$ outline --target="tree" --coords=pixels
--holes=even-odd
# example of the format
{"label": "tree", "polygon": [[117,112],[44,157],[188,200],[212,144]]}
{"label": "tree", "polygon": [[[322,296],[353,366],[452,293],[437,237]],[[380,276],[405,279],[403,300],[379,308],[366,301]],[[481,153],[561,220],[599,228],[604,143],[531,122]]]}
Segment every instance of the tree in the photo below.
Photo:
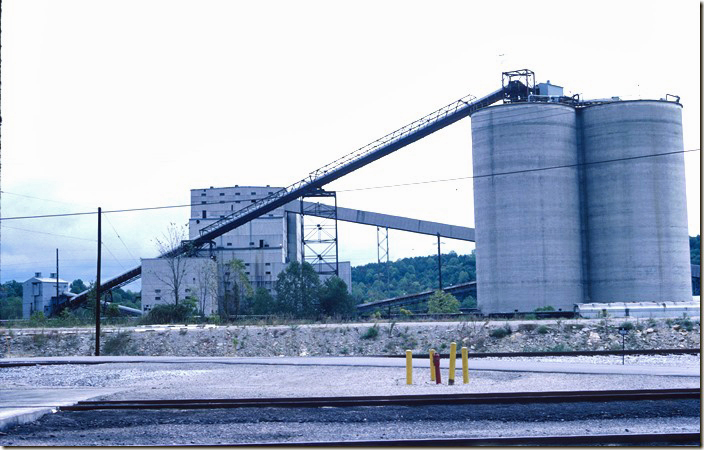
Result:
{"label": "tree", "polygon": [[332,276],[325,280],[320,292],[320,311],[323,315],[330,316],[340,315],[341,316],[352,316],[355,312],[355,303],[348,291],[346,283],[340,278],[336,276]]}
{"label": "tree", "polygon": [[453,295],[437,289],[428,300],[428,314],[455,313],[459,312],[459,302]]}
{"label": "tree", "polygon": [[295,317],[311,317],[316,316],[319,312],[320,280],[312,265],[306,262],[302,263],[295,261],[289,264],[286,269],[279,274],[275,285],[276,295],[276,302],[277,312]]}
{"label": "tree", "polygon": [[243,261],[238,259],[233,259],[226,265],[224,277],[224,295],[219,312],[222,317],[237,316],[241,313],[243,307],[252,296],[253,292],[251,284],[245,271],[246,267]]}
{"label": "tree", "polygon": [[1,293],[0,297],[18,297],[23,298],[23,284],[18,282],[14,280],[11,280],[4,283],[0,286]]}
{"label": "tree", "polygon": [[70,292],[73,293],[77,294],[86,291],[88,288],[85,284],[81,279],[75,279],[70,285]]}
{"label": "tree", "polygon": [[700,234],[695,237],[689,236],[690,250],[690,254],[691,264],[700,265],[700,253],[701,249]]}
{"label": "tree", "polygon": [[189,259],[185,253],[173,254],[174,250],[180,247],[186,236],[185,226],[179,226],[174,223],[171,223],[162,237],[155,239],[157,248],[163,260],[166,261],[167,269],[166,273],[161,273],[156,270],[153,274],[156,278],[167,286],[173,300],[173,304],[178,305],[183,284],[185,280],[187,270],[189,263]]}
{"label": "tree", "polygon": [[22,307],[22,297],[11,296],[13,297],[0,298],[0,319],[6,320],[9,319],[21,319],[23,314]]}
{"label": "tree", "polygon": [[260,287],[256,289],[252,300],[251,313],[257,315],[269,315],[274,313],[275,306],[275,301],[274,297],[270,294],[268,290]]}
{"label": "tree", "polygon": [[196,272],[196,291],[195,295],[197,302],[197,311],[201,316],[205,316],[205,309],[208,304],[212,304],[215,299],[217,302],[218,290],[217,269],[211,264],[204,264],[199,266]]}

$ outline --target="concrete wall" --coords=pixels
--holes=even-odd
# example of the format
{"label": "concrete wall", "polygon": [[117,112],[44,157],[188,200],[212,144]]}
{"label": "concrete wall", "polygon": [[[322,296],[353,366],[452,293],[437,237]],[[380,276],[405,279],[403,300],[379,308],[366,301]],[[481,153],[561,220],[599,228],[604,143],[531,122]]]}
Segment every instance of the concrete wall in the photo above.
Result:
{"label": "concrete wall", "polygon": [[[589,283],[586,301],[591,302],[691,301],[691,272],[689,250],[683,153],[678,153],[656,157],[638,158],[643,155],[683,151],[681,106],[672,102],[654,101],[623,101],[588,107],[581,111],[583,124],[583,146],[586,175],[586,199]],[[637,158],[603,164],[588,164],[600,161],[623,158]]]}
{"label": "concrete wall", "polygon": [[[524,312],[548,305],[568,312],[582,300],[583,284],[582,274],[579,181],[576,167],[545,171],[524,171],[536,168],[577,164],[576,114],[572,107],[555,104],[521,104],[495,105],[472,114],[472,124],[478,303],[479,308],[485,313],[520,311]],[[512,173],[505,176],[488,176],[488,174]]]}

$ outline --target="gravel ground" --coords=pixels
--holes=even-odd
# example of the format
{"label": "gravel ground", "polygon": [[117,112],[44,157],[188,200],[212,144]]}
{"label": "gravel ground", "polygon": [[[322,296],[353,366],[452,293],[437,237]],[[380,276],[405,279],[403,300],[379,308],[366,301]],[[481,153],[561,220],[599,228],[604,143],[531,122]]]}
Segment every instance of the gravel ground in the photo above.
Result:
{"label": "gravel ground", "polygon": [[[461,384],[461,372],[457,371],[458,383],[451,387],[446,384],[437,385],[429,380],[429,369],[415,368],[413,372],[414,385],[405,385],[405,369],[397,367],[285,366],[239,364],[235,365],[211,363],[155,363],[147,364],[117,364],[33,366],[0,369],[0,386],[6,389],[49,387],[62,388],[76,387],[125,388],[110,399],[144,398],[213,398],[286,397],[336,395],[387,395],[401,394],[563,390],[634,389],[642,388],[699,387],[699,378],[640,375],[594,375],[582,374],[484,371],[470,370],[470,384]],[[690,355],[640,357],[639,364],[688,366],[699,367],[699,357]],[[620,364],[620,357],[581,357],[543,358],[549,362],[593,362]],[[519,365],[528,365],[535,361],[528,358],[511,358]]]}

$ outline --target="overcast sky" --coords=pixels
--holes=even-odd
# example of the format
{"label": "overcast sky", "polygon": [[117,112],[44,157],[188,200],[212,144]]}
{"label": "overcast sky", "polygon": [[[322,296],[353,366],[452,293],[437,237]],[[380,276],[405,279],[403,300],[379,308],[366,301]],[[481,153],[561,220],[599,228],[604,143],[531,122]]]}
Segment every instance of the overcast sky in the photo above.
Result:
{"label": "overcast sky", "polygon": [[[2,4],[2,217],[106,210],[188,204],[190,189],[239,185],[288,186],[311,171],[467,94],[482,96],[501,87],[501,71],[527,68],[535,71],[538,82],[549,81],[583,97],[662,98],[668,93],[682,96],[685,150],[700,148],[700,13],[698,1],[483,2],[344,1],[116,1],[14,0]],[[337,191],[340,206],[474,227],[471,155],[470,118],[453,125],[325,187]],[[62,279],[95,280],[96,220],[94,216],[2,221],[0,281],[29,279],[35,271],[54,272],[55,248],[60,248]],[[190,208],[103,215],[103,277],[107,279],[139,264],[139,258],[157,256],[154,240],[172,223],[187,224]],[[376,228],[340,224],[340,258],[355,265],[377,261]],[[700,153],[685,153],[690,236],[700,234]],[[391,259],[435,253],[435,238],[390,231]],[[474,244],[443,239],[443,251],[470,252]],[[450,179],[464,180],[369,190],[354,189]]]}

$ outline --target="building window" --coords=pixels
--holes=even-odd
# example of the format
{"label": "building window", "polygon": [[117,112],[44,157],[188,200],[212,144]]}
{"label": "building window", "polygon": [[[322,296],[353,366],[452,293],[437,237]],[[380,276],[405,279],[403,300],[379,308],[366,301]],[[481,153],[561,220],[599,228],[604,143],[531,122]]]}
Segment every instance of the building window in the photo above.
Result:
{"label": "building window", "polygon": [[229,242],[225,245],[230,246],[232,246],[232,244],[233,243]]}
{"label": "building window", "polygon": [[264,266],[269,266],[272,264],[268,262],[264,264],[266,265]]}
{"label": "building window", "polygon": [[241,202],[239,201],[235,201],[235,203],[239,204]]}
{"label": "building window", "polygon": [[245,263],[246,268],[247,267],[250,266],[250,263]]}
{"label": "building window", "polygon": [[236,192],[235,195],[238,196],[241,194],[238,192]]}
{"label": "building window", "polygon": [[161,289],[155,289],[155,293],[161,293]]}
{"label": "building window", "polygon": [[206,193],[202,193],[200,194],[201,196],[202,197],[206,196]]}
{"label": "building window", "polygon": [[256,192],[251,192],[251,195],[256,195]]}
{"label": "building window", "polygon": [[156,298],[155,296],[155,300],[161,300],[161,297],[157,296]]}
{"label": "building window", "polygon": [[207,204],[207,202],[205,201],[201,201],[201,204]]}
{"label": "building window", "polygon": [[202,210],[202,217],[203,219],[207,218],[207,214],[206,210]]}
{"label": "building window", "polygon": [[223,203],[226,203],[222,200],[218,202],[222,204]]}
{"label": "building window", "polygon": [[251,203],[255,203],[257,201],[255,200],[251,200]]}
{"label": "building window", "polygon": [[223,192],[222,192],[218,195],[223,196],[226,194]]}
{"label": "building window", "polygon": [[268,194],[271,195],[274,193],[271,191],[269,191]]}
{"label": "building window", "polygon": [[218,216],[221,218],[222,218],[226,217],[223,215]]}
{"label": "building window", "polygon": [[270,271],[266,271],[265,274],[269,275],[272,273]]}
{"label": "building window", "polygon": [[186,288],[185,291],[186,293],[190,293],[190,289],[188,288]]}
{"label": "building window", "polygon": [[244,273],[247,275],[250,275],[250,272],[248,271]]}

